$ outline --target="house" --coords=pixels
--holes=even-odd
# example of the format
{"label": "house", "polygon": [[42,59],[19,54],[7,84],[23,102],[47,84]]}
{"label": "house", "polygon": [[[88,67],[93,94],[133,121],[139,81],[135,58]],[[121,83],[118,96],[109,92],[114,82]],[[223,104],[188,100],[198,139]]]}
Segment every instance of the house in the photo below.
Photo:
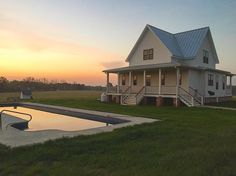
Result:
{"label": "house", "polygon": [[[196,106],[211,102],[218,102],[228,100],[232,98],[232,80],[233,74],[227,71],[216,69],[216,65],[219,61],[211,33],[210,28],[206,27],[178,33],[174,34],[168,32],[157,28],[147,24],[126,60],[130,65],[126,67],[103,70],[107,76],[107,90],[105,94],[108,102],[113,101],[125,105],[135,105],[141,102],[146,103],[152,102],[159,106],[161,106],[167,103],[177,106],[184,104],[188,106]],[[109,86],[109,74],[117,74],[117,86]]]}
{"label": "house", "polygon": [[30,89],[28,88],[26,89],[22,89],[20,95],[20,99],[24,100],[31,99],[32,99],[32,93]]}

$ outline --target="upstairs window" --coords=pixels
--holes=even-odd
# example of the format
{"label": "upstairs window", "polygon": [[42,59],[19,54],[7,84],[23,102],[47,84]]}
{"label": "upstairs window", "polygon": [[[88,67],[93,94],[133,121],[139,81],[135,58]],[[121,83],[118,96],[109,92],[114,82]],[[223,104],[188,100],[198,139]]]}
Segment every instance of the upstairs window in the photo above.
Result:
{"label": "upstairs window", "polygon": [[208,86],[213,86],[214,82],[213,79],[213,75],[212,74],[208,74]]}
{"label": "upstairs window", "polygon": [[146,75],[146,86],[151,86],[151,75]]}
{"label": "upstairs window", "polygon": [[125,85],[126,81],[126,78],[124,74],[122,76],[122,85]]}
{"label": "upstairs window", "polygon": [[153,59],[153,48],[151,49],[147,49],[143,50],[143,60],[149,60]]}
{"label": "upstairs window", "polygon": [[207,50],[203,50],[203,63],[208,64],[209,62],[209,52]]}
{"label": "upstairs window", "polygon": [[137,76],[135,75],[133,75],[133,85],[137,85]]}
{"label": "upstairs window", "polygon": [[161,85],[165,85],[165,75],[164,72],[161,76]]}

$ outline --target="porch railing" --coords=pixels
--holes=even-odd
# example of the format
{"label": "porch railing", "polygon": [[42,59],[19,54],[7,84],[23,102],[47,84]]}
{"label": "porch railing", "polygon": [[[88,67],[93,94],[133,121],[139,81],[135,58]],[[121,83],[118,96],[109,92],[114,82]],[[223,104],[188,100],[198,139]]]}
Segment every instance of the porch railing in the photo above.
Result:
{"label": "porch railing", "polygon": [[146,86],[146,90],[145,93],[150,94],[159,94],[159,87],[157,86]]}
{"label": "porch railing", "polygon": [[232,90],[231,86],[226,86],[225,93],[226,95],[231,96],[232,94]]}
{"label": "porch railing", "polygon": [[162,86],[161,89],[161,94],[172,95],[176,95],[176,86]]}
{"label": "porch railing", "polygon": [[189,93],[193,96],[196,101],[202,105],[204,104],[204,96],[202,95],[195,89],[190,86],[189,89]]}
{"label": "porch railing", "polygon": [[146,87],[144,85],[135,96],[136,98],[136,104],[139,104],[142,100],[145,93],[145,91]]}
{"label": "porch railing", "polygon": [[130,86],[121,86],[115,85],[117,86],[108,86],[107,89],[107,93],[122,93]]}

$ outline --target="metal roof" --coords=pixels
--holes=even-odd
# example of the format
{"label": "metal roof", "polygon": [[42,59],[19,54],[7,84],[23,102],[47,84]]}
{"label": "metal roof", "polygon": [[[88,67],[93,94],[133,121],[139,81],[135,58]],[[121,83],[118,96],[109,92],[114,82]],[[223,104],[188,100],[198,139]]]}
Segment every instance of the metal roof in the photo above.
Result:
{"label": "metal roof", "polygon": [[138,71],[154,69],[165,68],[178,68],[176,67],[183,68],[187,68],[199,70],[206,71],[208,71],[220,73],[227,75],[236,76],[236,74],[233,74],[230,72],[218,69],[214,69],[202,67],[197,67],[189,66],[185,64],[175,63],[163,63],[161,64],[154,64],[144,65],[130,66],[118,68],[103,70],[103,72],[108,73],[119,73],[131,71]]}
{"label": "metal roof", "polygon": [[138,44],[141,40],[148,29],[157,37],[158,37],[169,50],[172,54],[175,57],[179,59],[191,59],[195,58],[202,44],[208,33],[209,33],[210,41],[212,43],[213,47],[213,53],[218,63],[218,59],[213,41],[213,40],[210,33],[210,28],[208,27],[201,28],[183,32],[174,34],[168,32],[150,25],[146,25],[145,29],[144,30],[126,60],[127,62],[134,52]]}
{"label": "metal roof", "polygon": [[182,65],[178,63],[163,63],[161,64],[154,64],[144,65],[130,66],[118,68],[104,70],[103,72],[115,73],[120,72],[130,71],[137,70],[153,69],[160,68],[168,68],[180,66]]}
{"label": "metal roof", "polygon": [[183,55],[182,56],[186,58],[194,57],[196,56],[198,51],[202,44],[209,30],[209,27],[204,27],[206,28],[202,28],[193,30],[180,33],[174,34],[175,37],[177,41],[178,45],[179,45]]}
{"label": "metal roof", "polygon": [[182,53],[180,48],[174,35],[170,33],[160,29],[154,27],[149,25],[149,26],[151,30],[165,45],[170,51],[173,55],[178,56],[182,56]]}

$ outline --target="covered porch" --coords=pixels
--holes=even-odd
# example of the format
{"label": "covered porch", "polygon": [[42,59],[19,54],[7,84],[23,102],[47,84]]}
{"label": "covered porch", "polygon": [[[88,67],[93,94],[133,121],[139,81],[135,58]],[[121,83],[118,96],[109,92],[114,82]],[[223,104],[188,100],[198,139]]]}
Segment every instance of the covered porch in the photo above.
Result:
{"label": "covered porch", "polygon": [[[112,69],[104,71],[107,77],[107,85],[106,94],[108,97],[108,101],[112,101],[112,97],[115,97],[115,102],[126,105],[134,105],[139,104],[143,99],[145,103],[145,101],[149,98],[155,99],[157,105],[161,107],[164,98],[172,98],[174,106],[179,106],[180,102],[184,102],[186,105],[191,106],[198,104],[200,105],[203,104],[203,97],[197,93],[197,91],[192,88],[188,86],[189,80],[189,69],[186,67],[182,67],[177,64],[173,64],[168,64],[147,65],[137,66],[133,66],[115,69]],[[117,85],[113,86],[110,82],[110,74],[117,74]]]}
{"label": "covered porch", "polygon": [[[142,90],[146,96],[168,96],[172,97],[177,95],[179,86],[183,87],[184,89],[188,89],[188,69],[179,67],[178,65],[167,65],[160,67],[153,68],[149,66],[138,67],[138,68],[129,67],[125,69],[122,68],[120,69],[109,70],[105,72],[107,76],[107,87],[106,94],[120,95],[127,92],[131,94],[137,94]],[[117,74],[117,85],[112,85],[110,82],[110,74]]]}

